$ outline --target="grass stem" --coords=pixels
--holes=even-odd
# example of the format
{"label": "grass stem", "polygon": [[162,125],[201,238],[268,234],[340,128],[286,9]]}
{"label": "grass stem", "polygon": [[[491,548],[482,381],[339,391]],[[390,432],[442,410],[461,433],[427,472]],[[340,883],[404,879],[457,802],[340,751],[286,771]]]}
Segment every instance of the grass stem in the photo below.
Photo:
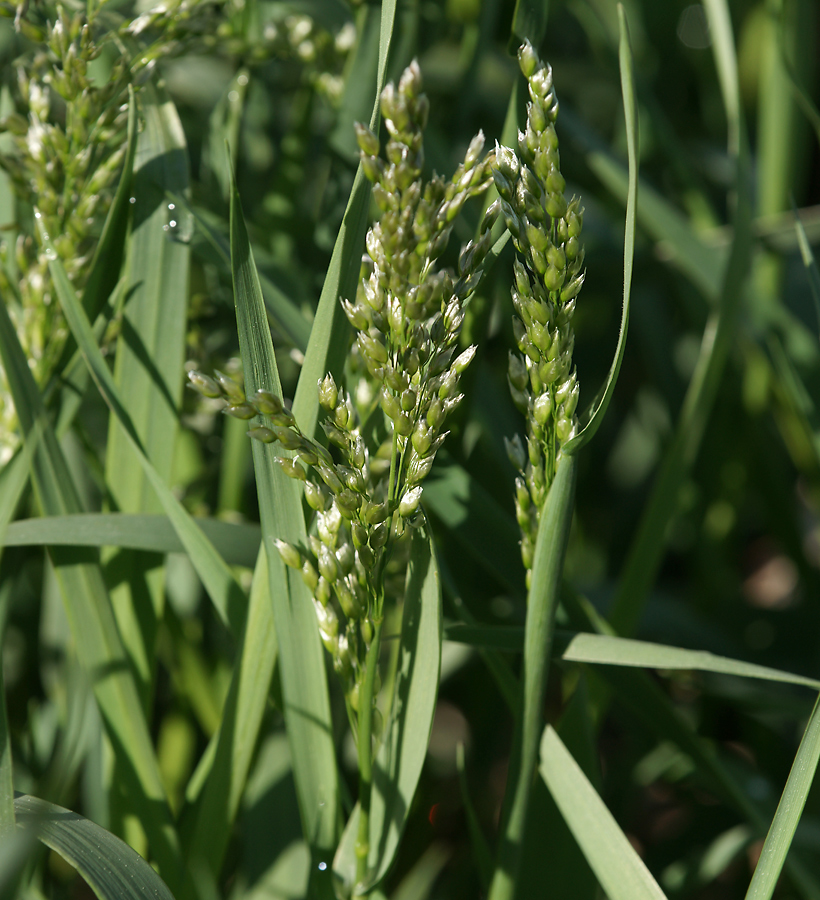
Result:
{"label": "grass stem", "polygon": [[511,776],[507,789],[511,802],[509,815],[503,825],[496,866],[490,889],[489,900],[510,900],[514,897],[520,862],[530,796],[536,771],[539,741],[543,727],[542,712],[564,556],[572,518],[576,465],[575,455],[567,454],[561,459],[541,517],[532,573],[532,586],[529,593],[525,635],[524,660],[521,684],[522,696],[522,713],[514,745],[510,768]]}
{"label": "grass stem", "polygon": [[369,851],[369,827],[372,786],[372,766],[373,754],[371,744],[375,688],[378,665],[383,618],[380,614],[374,621],[374,631],[373,638],[367,652],[365,678],[359,700],[358,739],[359,795],[360,812],[358,832],[355,850],[357,865],[357,881],[361,882],[366,877]]}

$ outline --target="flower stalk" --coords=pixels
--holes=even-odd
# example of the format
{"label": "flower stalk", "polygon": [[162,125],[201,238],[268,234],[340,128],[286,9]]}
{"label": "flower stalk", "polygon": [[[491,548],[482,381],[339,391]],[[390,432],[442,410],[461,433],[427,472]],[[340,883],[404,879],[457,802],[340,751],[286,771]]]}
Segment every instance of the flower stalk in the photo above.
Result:
{"label": "flower stalk", "polygon": [[456,219],[465,203],[490,187],[495,153],[484,153],[482,134],[476,135],[451,180],[436,175],[425,181],[423,132],[429,111],[416,62],[407,67],[397,85],[388,84],[381,97],[381,110],[388,137],[385,147],[365,125],[355,126],[362,164],[381,215],[367,233],[361,282],[355,298],[342,300],[343,309],[356,332],[345,375],[346,389],[328,373],[317,385],[327,447],[303,432],[282,399],[262,390],[247,398],[238,384],[223,374],[189,373],[191,386],[206,396],[223,398],[227,415],[256,420],[248,433],[255,440],[279,444],[284,452],[276,460],[286,474],[303,483],[306,503],[316,512],[305,546],[276,542],[283,562],[300,573],[311,592],[322,641],[341,680],[358,753],[360,818],[355,849],[357,882],[368,876],[373,763],[383,722],[378,706],[381,635],[386,599],[400,599],[401,588],[393,584],[405,567],[411,530],[421,523],[423,483],[446,436],[446,420],[462,401],[459,380],[475,356],[476,347],[459,348],[465,306],[483,274],[482,265],[490,249],[492,217],[486,217],[478,238],[460,249],[457,273],[440,265]]}
{"label": "flower stalk", "polygon": [[576,299],[584,280],[582,248],[579,239],[584,213],[577,198],[566,201],[554,125],[558,112],[550,67],[543,64],[528,41],[518,51],[519,64],[528,84],[530,98],[526,128],[518,136],[518,149],[497,147],[494,175],[502,212],[517,250],[512,298],[516,316],[513,323],[519,354],[510,353],[508,379],[513,400],[526,418],[526,450],[519,436],[508,442],[508,452],[518,471],[514,505],[522,535],[521,550],[527,573],[528,600],[521,686],[521,713],[516,728],[496,866],[488,900],[512,900],[516,888],[529,801],[536,770],[544,699],[563,563],[572,518],[576,464],[575,456],[562,448],[578,431],[576,412],[579,392],[572,356],[574,337],[572,322]]}

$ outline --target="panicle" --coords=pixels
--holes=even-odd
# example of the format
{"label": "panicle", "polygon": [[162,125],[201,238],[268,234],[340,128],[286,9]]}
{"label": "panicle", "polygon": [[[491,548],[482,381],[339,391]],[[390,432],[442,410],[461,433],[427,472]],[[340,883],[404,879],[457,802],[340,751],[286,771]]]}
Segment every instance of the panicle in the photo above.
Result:
{"label": "panicle", "polygon": [[518,352],[509,354],[508,381],[514,402],[526,418],[527,455],[519,438],[507,444],[508,452],[520,474],[516,484],[516,513],[522,533],[522,557],[528,571],[531,567],[540,513],[561,456],[561,447],[576,434],[579,390],[572,357],[574,338],[572,323],[576,300],[584,281],[584,254],[579,239],[583,223],[583,210],[577,197],[566,200],[555,123],[559,112],[551,66],[542,62],[528,41],[518,51],[519,66],[528,83],[529,98],[526,127],[518,135],[517,148],[497,147],[493,175],[499,194],[499,212],[504,218],[517,251],[511,292],[515,315],[513,323]]}

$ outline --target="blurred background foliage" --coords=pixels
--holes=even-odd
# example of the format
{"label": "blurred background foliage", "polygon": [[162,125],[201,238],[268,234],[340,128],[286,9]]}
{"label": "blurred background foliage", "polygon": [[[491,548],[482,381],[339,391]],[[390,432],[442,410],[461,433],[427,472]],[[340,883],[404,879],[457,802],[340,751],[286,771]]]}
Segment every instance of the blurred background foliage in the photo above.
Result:
{"label": "blurred background foliage", "polygon": [[[732,0],[741,94],[752,149],[755,241],[729,354],[705,429],[678,481],[663,557],[646,599],[637,598],[635,637],[716,652],[816,677],[820,620],[820,436],[814,399],[820,396],[818,321],[793,224],[796,207],[812,244],[820,243],[820,157],[818,137],[796,99],[783,58],[817,102],[820,12],[813,0]],[[334,0],[240,1],[168,6],[161,15],[112,0],[101,9],[96,28],[122,29],[144,14],[131,38],[154,51],[131,81],[161,78],[179,113],[189,156],[190,188],[176,238],[192,248],[186,354],[191,368],[236,371],[238,346],[226,246],[228,205],[227,138],[258,266],[264,278],[285,395],[292,397],[310,323],[355,172],[354,120],[367,121],[374,73],[351,52],[378,23],[379,6]],[[731,238],[731,165],[726,149],[726,123],[703,9],[695,3],[626,2],[635,56],[641,128],[641,203],[630,337],[617,391],[601,431],[581,457],[576,515],[566,572],[568,581],[607,615],[663,458],[680,419]],[[599,672],[565,664],[551,672],[547,714],[552,721],[571,719],[574,699],[600,714],[588,772],[670,898],[742,898],[760,845],[754,832],[670,737],[617,694],[608,705]],[[450,440],[425,497],[439,547],[447,617],[507,626],[524,623],[525,595],[512,502],[513,473],[502,439],[524,429],[504,383],[512,338],[508,257],[504,253],[469,310],[464,340],[480,346]],[[140,845],[144,841],[111,781],[112,761],[86,679],[78,665],[49,565],[37,547],[7,547],[2,557],[3,661],[17,788],[74,808]],[[586,282],[576,310],[576,357],[584,404],[606,377],[620,317],[625,177],[615,3],[608,0],[553,1],[541,54],[555,69],[563,174],[585,205]],[[488,840],[497,824],[511,739],[511,717],[483,659],[483,650],[445,641],[440,697],[428,758],[400,857],[385,891],[393,897],[471,898],[479,895],[479,867],[466,795]],[[402,0],[388,72],[393,79],[414,56],[420,63],[431,108],[426,168],[449,174],[479,128],[490,142],[501,137],[518,70],[507,49],[515,5],[509,0]],[[220,717],[235,651],[184,556],[169,556],[150,719],[166,789],[175,808]],[[724,677],[677,674],[652,679],[693,730],[710,744],[751,800],[771,817],[811,705],[805,692]],[[306,864],[275,680],[238,824],[213,897],[302,897]],[[258,521],[247,428],[186,391],[171,483],[193,514],[244,522]],[[7,281],[21,274],[33,199],[13,190],[16,167],[31,145],[15,143],[12,113],[30,122],[17,73],[39,53],[38,33],[18,32],[9,17],[0,24],[4,175],[0,176],[0,211]],[[559,886],[570,859],[576,868],[571,896],[583,896],[584,867],[539,781],[520,897],[542,896],[546,880]],[[93,509],[107,501],[102,471],[107,431],[102,403],[92,390],[63,444]],[[85,897],[81,883],[52,855],[29,889],[56,897]],[[820,798],[813,792],[795,842],[820,880]],[[337,695],[338,744],[352,788],[356,761]],[[458,226],[457,243],[470,239],[483,210],[474,202]],[[37,2],[25,15],[33,23],[56,20],[50,4]],[[282,317],[283,296],[300,311],[295,320]],[[25,494],[19,516],[37,514],[31,494]],[[459,779],[458,744],[465,745],[467,777]],[[802,896],[785,879],[777,897]],[[100,62],[92,77],[101,86],[109,76]],[[64,123],[66,108],[54,103],[50,115]],[[110,42],[99,59],[116,64]],[[105,572],[116,580],[116,555]]]}

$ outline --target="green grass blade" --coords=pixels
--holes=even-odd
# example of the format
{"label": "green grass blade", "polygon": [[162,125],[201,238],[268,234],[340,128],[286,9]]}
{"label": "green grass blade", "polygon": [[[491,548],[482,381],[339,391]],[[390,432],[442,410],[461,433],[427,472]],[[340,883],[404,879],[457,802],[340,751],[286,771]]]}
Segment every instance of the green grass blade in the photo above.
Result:
{"label": "green grass blade", "polygon": [[271,680],[277,657],[277,643],[273,620],[269,577],[265,552],[260,549],[258,565],[255,569],[246,624],[238,660],[235,664],[230,688],[224,706],[211,769],[194,809],[189,812],[192,823],[189,839],[183,828],[183,838],[187,859],[207,865],[214,878],[218,877],[252,761],[268,699]]}
{"label": "green grass blade", "polygon": [[206,590],[223,620],[234,634],[241,633],[246,607],[246,597],[232,573],[211,542],[197,526],[148,458],[129,412],[125,408],[113,378],[94,339],[89,322],[48,239],[43,237],[57,294],[69,326],[82,352],[93,378],[105,400],[118,422],[131,450],[135,454],[148,482],[154,490],[161,506],[174,528]]}
{"label": "green grass blade", "polygon": [[[742,131],[742,120],[737,61],[732,24],[729,9],[726,0],[704,0],[704,8],[707,16],[711,41],[728,127],[728,142],[729,152],[737,159],[741,157]],[[738,189],[743,190],[746,185],[740,185]]]}
{"label": "green grass blade", "polygon": [[[820,681],[780,670],[715,655],[710,652],[684,649],[607,635],[577,634],[569,638],[560,658],[569,661],[607,665],[626,666],[667,670],[695,670],[805,686],[820,691]],[[556,642],[563,641],[566,635],[559,633],[556,637]]]}
{"label": "green grass blade", "polygon": [[[133,225],[127,246],[128,302],[124,307],[116,350],[114,377],[122,407],[127,411],[145,454],[164,483],[170,482],[178,426],[187,321],[189,251],[188,214],[169,205],[165,192],[185,193],[189,180],[186,142],[175,106],[160,88],[149,82],[140,93],[143,127],[137,143],[133,183]],[[111,592],[123,639],[139,678],[144,703],[148,703],[155,670],[157,626],[164,600],[164,569],[152,560],[126,552],[121,562],[130,575]],[[111,415],[106,450],[106,484],[114,509],[129,513],[157,513],[163,510],[140,460],[136,457],[130,440]]]}
{"label": "green grass blade", "polygon": [[[140,515],[113,513],[87,513],[74,515],[19,520],[8,526],[4,543],[8,546],[46,545],[54,546],[97,547],[109,546],[161,553],[185,553],[185,547],[168,518],[164,516]],[[205,534],[228,564],[251,568],[255,566],[261,538],[259,527],[250,523],[236,524],[213,519],[195,519],[196,524]]]}
{"label": "green grass blade", "polygon": [[570,754],[553,728],[549,725],[544,731],[541,743],[541,757],[540,772],[564,818],[609,900],[665,900],[665,895],[579,766]]}
{"label": "green grass blade", "polygon": [[714,28],[714,48],[729,125],[729,146],[736,163],[734,187],[736,192],[733,241],[723,280],[718,306],[708,319],[702,340],[700,354],[681,409],[673,438],[666,452],[623,567],[610,614],[610,621],[618,633],[629,634],[636,627],[662,558],[668,526],[677,509],[679,489],[696,458],[736,335],[744,283],[749,274],[752,242],[748,149],[743,130],[737,86],[736,63],[728,12],[721,0],[710,0],[706,7]]}
{"label": "green grass blade", "polygon": [[[359,165],[322,289],[293,404],[293,412],[304,434],[314,436],[318,420],[318,382],[329,371],[340,377],[348,351],[347,337],[349,326],[339,302],[340,298],[354,298],[357,289],[366,230],[371,186]],[[385,0],[382,4],[378,75],[370,123],[371,130],[377,131],[379,119],[379,99],[386,77],[386,69],[396,12],[396,0]]]}
{"label": "green grass blade", "polygon": [[[80,660],[94,683],[94,692],[118,758],[127,763],[125,770],[154,853],[166,879],[175,885],[182,881],[178,841],[173,827],[150,736],[133,677],[126,658],[96,555],[52,547],[50,551]],[[81,511],[80,502],[69,471],[4,303],[0,301],[0,354],[26,441],[36,439],[36,446],[31,460],[33,481],[40,505],[47,515],[75,514]]]}
{"label": "green grass blade", "polygon": [[618,12],[620,35],[619,54],[623,103],[625,117],[628,159],[628,181],[624,246],[624,275],[622,313],[618,341],[614,358],[604,386],[594,402],[588,420],[580,432],[565,445],[565,452],[573,452],[583,446],[593,437],[601,423],[613,395],[625,351],[629,320],[630,302],[634,254],[638,192],[638,125],[634,78],[633,61],[627,22],[623,6],[619,3]]}
{"label": "green grass blade", "polygon": [[[313,850],[314,864],[311,869],[314,889],[321,896],[331,891],[329,862],[336,844],[338,780],[323,649],[309,592],[299,574],[285,568],[274,543],[277,538],[300,544],[306,537],[300,486],[276,464],[274,445],[252,442],[264,546],[267,556],[273,616],[279,645],[281,681],[285,715],[304,835]],[[239,337],[247,395],[264,388],[281,397],[281,386],[259,284],[235,183],[231,199],[231,255]],[[325,862],[325,870],[318,870],[319,862]]]}
{"label": "green grass blade", "polygon": [[400,647],[391,716],[374,763],[373,794],[371,799],[368,874],[365,880],[353,889],[356,878],[356,860],[355,847],[358,831],[358,806],[348,821],[334,861],[334,874],[346,887],[348,893],[364,894],[380,883],[393,863],[411,806],[426,755],[435,710],[441,659],[441,590],[430,528],[426,532],[416,531],[413,536],[402,620]]}
{"label": "green grass blade", "polygon": [[746,896],[747,900],[769,900],[773,895],[809,793],[820,756],[820,699],[814,707],[796,755],[775,815],[765,841]]}
{"label": "green grass blade", "polygon": [[14,800],[19,825],[24,829],[33,831],[42,843],[60,855],[79,872],[100,900],[144,900],[148,896],[157,900],[174,900],[173,895],[160,877],[145,860],[130,847],[114,835],[82,816],[31,795],[21,795]]}
{"label": "green grass blade", "polygon": [[509,814],[503,822],[497,863],[488,900],[508,900],[514,896],[524,834],[531,786],[537,763],[538,741],[541,733],[543,704],[563,562],[572,519],[577,460],[573,454],[562,457],[541,515],[535,550],[525,629],[520,736],[514,745],[513,754],[519,746],[519,758],[513,757],[506,798]]}
{"label": "green grass blade", "polygon": [[[129,296],[116,353],[115,379],[121,398],[147,454],[158,473],[167,481],[170,475],[182,385],[188,287],[189,248],[185,240],[187,213],[170,209],[165,192],[184,193],[188,185],[187,152],[181,125],[173,104],[159,90],[149,85],[141,92],[145,125],[138,144],[134,178],[133,228],[129,244]],[[121,512],[158,512],[156,498],[126,436],[112,421],[107,449],[107,481]]]}

